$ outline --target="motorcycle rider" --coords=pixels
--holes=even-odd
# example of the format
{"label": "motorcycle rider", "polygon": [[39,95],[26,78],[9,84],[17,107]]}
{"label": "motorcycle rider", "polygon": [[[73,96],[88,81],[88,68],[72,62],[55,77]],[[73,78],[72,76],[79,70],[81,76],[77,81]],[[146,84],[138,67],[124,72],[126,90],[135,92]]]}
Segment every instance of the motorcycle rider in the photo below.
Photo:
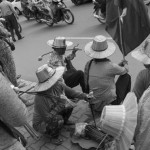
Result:
{"label": "motorcycle rider", "polygon": [[62,2],[59,0],[52,0],[52,2],[50,6],[51,10],[52,10],[53,20],[56,24],[58,19],[61,15],[60,14],[60,13],[58,5],[59,2]]}

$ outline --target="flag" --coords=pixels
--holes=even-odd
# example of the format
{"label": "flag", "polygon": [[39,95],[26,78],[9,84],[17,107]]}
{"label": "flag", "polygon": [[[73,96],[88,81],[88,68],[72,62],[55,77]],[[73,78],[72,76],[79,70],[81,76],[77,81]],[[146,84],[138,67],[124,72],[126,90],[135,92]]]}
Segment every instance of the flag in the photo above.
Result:
{"label": "flag", "polygon": [[[118,45],[124,56],[125,56],[137,47],[146,39],[150,32],[150,20],[148,14],[148,10],[146,6],[143,2],[143,0],[106,0],[106,30],[115,41]],[[127,8],[127,13],[125,17],[123,19],[123,23],[122,21],[120,25],[119,23],[119,19],[118,6],[121,15],[122,13],[123,8]],[[121,39],[123,42],[122,46],[121,44]],[[122,48],[123,46],[123,50]]]}

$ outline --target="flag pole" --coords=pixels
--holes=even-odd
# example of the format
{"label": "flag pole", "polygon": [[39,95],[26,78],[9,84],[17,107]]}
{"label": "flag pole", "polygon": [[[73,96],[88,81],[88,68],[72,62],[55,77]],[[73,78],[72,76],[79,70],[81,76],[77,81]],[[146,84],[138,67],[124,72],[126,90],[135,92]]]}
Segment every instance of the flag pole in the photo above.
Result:
{"label": "flag pole", "polygon": [[118,9],[119,21],[119,31],[120,37],[121,49],[123,56],[123,61],[126,61],[125,58],[124,48],[123,45],[122,32],[122,27],[120,17],[120,10],[118,5]]}

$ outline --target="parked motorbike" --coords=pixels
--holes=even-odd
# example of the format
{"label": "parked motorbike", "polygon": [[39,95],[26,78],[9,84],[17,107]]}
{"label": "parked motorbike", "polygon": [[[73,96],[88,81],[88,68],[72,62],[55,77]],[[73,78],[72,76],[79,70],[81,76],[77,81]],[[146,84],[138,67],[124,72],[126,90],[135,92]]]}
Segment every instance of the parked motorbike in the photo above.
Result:
{"label": "parked motorbike", "polygon": [[93,0],[94,8],[93,16],[101,23],[103,24],[106,23],[106,0],[100,0],[102,1],[94,0]]}
{"label": "parked motorbike", "polygon": [[32,7],[34,8],[32,9],[29,8],[29,4],[27,2],[26,6],[23,7],[22,15],[23,13],[23,16],[28,20],[37,18],[36,17],[36,11],[35,13],[36,6]]}
{"label": "parked motorbike", "polygon": [[93,1],[91,0],[71,0],[72,2],[73,3],[77,6],[84,3]]}
{"label": "parked motorbike", "polygon": [[[10,28],[7,21],[4,19],[6,18],[0,17],[0,21],[9,32],[10,32]],[[21,34],[22,31],[22,28],[20,23],[18,22],[17,21],[18,25],[18,30]]]}

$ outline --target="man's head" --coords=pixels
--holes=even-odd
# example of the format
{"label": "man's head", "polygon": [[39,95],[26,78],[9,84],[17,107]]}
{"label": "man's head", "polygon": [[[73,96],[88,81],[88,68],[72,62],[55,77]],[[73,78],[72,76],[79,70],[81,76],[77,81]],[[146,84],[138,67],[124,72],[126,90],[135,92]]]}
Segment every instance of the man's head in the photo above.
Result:
{"label": "man's head", "polygon": [[53,46],[54,51],[59,55],[64,55],[66,50],[66,47],[60,48],[54,48]]}
{"label": "man's head", "polygon": [[46,43],[53,48],[55,52],[56,51],[59,55],[64,55],[65,51],[67,47],[72,45],[73,43],[70,41],[66,41],[66,38],[64,37],[57,37],[53,40],[50,40]]}

